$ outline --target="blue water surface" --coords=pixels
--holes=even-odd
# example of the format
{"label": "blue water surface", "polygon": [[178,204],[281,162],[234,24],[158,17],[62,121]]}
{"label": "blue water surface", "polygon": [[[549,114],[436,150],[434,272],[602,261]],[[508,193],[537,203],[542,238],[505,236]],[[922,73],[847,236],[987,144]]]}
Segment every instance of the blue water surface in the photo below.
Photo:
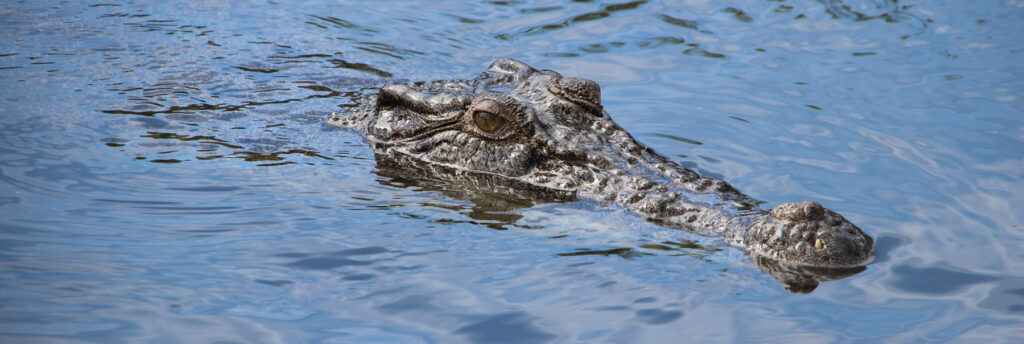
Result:
{"label": "blue water surface", "polygon": [[[798,342],[1020,342],[1024,331],[1024,1],[767,0],[607,1],[30,1],[0,0],[0,343],[291,343]],[[391,81],[474,78],[499,56],[600,82],[604,108],[641,142],[682,165],[721,178],[767,205],[813,199],[840,213],[875,238],[875,258],[863,273],[821,284],[810,293],[795,293],[755,267],[743,251],[715,239],[653,225],[615,206],[593,202],[493,202],[453,188],[382,172],[360,133],[326,125],[330,112],[346,112],[366,94]]]}

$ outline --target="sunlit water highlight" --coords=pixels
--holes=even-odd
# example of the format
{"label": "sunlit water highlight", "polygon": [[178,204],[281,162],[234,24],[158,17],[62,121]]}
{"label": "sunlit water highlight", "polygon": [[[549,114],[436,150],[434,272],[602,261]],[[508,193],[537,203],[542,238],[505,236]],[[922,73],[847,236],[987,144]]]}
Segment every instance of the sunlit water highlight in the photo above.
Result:
{"label": "sunlit water highlight", "polygon": [[[126,3],[19,1],[0,2],[0,342],[556,342],[797,341],[1018,341],[1024,332],[1024,237],[1020,215],[1024,213],[1024,73],[1024,2],[890,1],[753,1],[389,2],[386,8],[364,2],[163,1]],[[391,81],[471,78],[500,56],[601,82],[605,109],[637,139],[684,166],[719,177],[767,204],[812,199],[838,211],[876,238],[876,258],[863,274],[822,284],[810,294],[794,294],[755,268],[743,253],[716,240],[649,224],[621,209],[591,202],[489,205],[444,187],[379,172],[371,151],[358,134],[324,124],[330,111],[347,111],[361,95]]]}

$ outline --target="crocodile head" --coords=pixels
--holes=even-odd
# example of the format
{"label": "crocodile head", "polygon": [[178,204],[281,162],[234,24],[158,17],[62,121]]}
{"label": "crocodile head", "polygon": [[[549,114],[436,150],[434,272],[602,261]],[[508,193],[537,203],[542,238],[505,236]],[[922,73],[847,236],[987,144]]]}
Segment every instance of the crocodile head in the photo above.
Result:
{"label": "crocodile head", "polygon": [[671,227],[684,228],[699,234],[724,236],[730,244],[745,247],[749,253],[790,263],[818,266],[851,266],[866,263],[873,245],[870,238],[839,215],[812,202],[786,203],[766,212],[756,208],[756,202],[720,180],[701,176],[668,160],[640,143],[613,121],[601,104],[601,92],[598,83],[581,78],[565,77],[554,71],[538,70],[518,61],[500,58],[476,79],[387,85],[347,116],[332,116],[331,123],[361,129],[373,147],[379,164],[396,166],[412,164],[445,171],[449,175],[475,183],[560,194],[572,198],[616,203],[652,222]]}

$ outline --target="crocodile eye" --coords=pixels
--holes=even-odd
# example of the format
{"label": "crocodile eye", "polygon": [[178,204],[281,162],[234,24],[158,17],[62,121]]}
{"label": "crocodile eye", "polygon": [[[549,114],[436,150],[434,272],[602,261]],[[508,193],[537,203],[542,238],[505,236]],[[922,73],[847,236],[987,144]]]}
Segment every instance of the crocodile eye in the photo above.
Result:
{"label": "crocodile eye", "polygon": [[469,119],[476,128],[487,134],[499,134],[504,128],[508,126],[509,121],[508,114],[505,104],[497,100],[488,98],[485,98],[476,100],[471,106],[471,116]]}
{"label": "crocodile eye", "polygon": [[508,121],[503,117],[487,111],[481,110],[473,112],[473,121],[478,128],[485,132],[492,133],[502,128]]}
{"label": "crocodile eye", "polygon": [[488,94],[475,98],[461,116],[462,130],[467,133],[486,140],[505,140],[515,135],[527,133],[522,121],[525,115],[523,108],[515,99],[499,94]]}

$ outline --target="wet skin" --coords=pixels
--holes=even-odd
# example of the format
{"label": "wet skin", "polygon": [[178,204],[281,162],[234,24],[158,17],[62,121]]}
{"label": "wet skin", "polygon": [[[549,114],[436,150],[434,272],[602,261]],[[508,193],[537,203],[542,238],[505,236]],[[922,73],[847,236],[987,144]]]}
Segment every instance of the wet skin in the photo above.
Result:
{"label": "wet skin", "polygon": [[653,223],[709,236],[721,236],[729,244],[744,248],[750,255],[788,266],[831,268],[856,268],[870,261],[873,240],[840,215],[812,201],[780,204],[768,210],[759,209],[756,202],[721,180],[701,176],[674,163],[640,143],[613,121],[601,105],[600,85],[591,80],[562,76],[555,71],[537,70],[516,60],[499,59],[485,72],[473,80],[450,80],[384,86],[350,114],[333,114],[330,123],[361,130],[374,149],[378,163],[392,166],[413,165],[444,173],[452,179],[512,188],[555,199],[587,199],[617,204]]}

